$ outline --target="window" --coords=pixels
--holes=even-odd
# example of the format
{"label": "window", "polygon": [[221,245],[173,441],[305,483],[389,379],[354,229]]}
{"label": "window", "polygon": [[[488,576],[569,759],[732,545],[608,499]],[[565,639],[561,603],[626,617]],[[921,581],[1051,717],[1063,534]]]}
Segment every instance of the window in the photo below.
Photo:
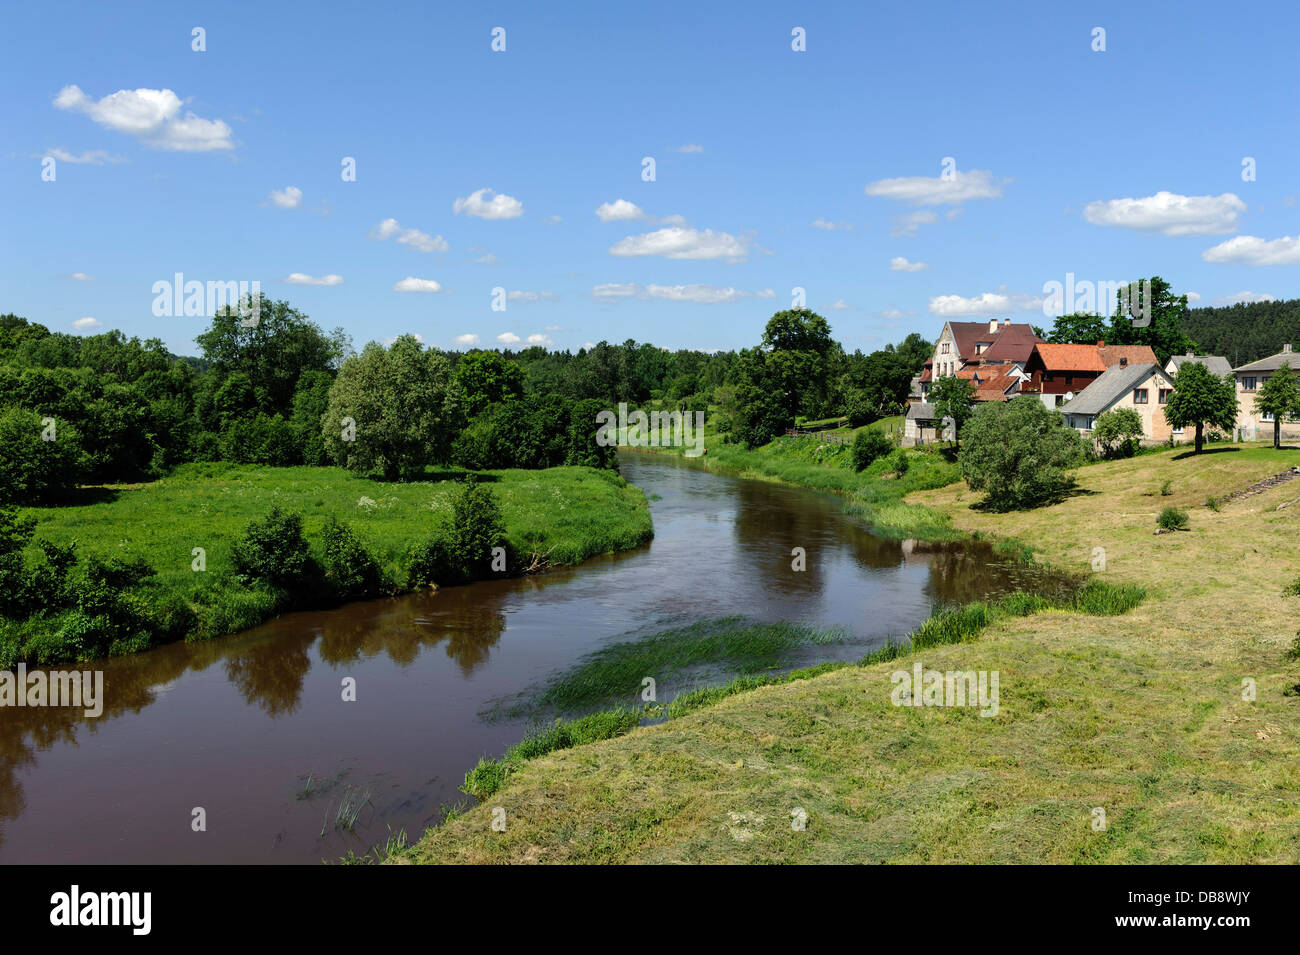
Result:
{"label": "window", "polygon": [[1133,393],[1133,400],[1135,404],[1148,404],[1148,390],[1144,388],[1142,389],[1135,389]]}
{"label": "window", "polygon": [[1068,387],[1073,384],[1073,376],[1069,375],[1065,375],[1065,385]]}
{"label": "window", "polygon": [[1055,405],[1059,407],[1064,404],[1064,396],[1059,394],[1055,396]]}
{"label": "window", "polygon": [[1158,400],[1159,404],[1166,404],[1169,398],[1172,393],[1172,389],[1165,389],[1163,388],[1159,390]]}
{"label": "window", "polygon": [[1254,377],[1243,377],[1241,380],[1243,391],[1256,391],[1256,383],[1257,379]]}
{"label": "window", "polygon": [[1267,422],[1272,422],[1274,419],[1274,415],[1270,412],[1264,411],[1266,412],[1262,412],[1261,417],[1262,421]]}

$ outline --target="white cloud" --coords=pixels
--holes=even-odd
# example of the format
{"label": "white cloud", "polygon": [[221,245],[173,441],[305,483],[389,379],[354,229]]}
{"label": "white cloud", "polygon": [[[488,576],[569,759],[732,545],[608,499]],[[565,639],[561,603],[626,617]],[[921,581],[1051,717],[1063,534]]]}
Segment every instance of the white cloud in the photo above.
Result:
{"label": "white cloud", "polygon": [[537,346],[545,346],[550,347],[554,344],[550,337],[541,333],[537,333],[529,336],[527,340],[530,345]]}
{"label": "white cloud", "polygon": [[557,224],[563,221],[562,217],[558,215],[553,215],[544,220],[543,224],[550,225]]}
{"label": "white cloud", "polygon": [[273,190],[268,197],[275,206],[286,209],[293,209],[301,207],[303,194],[301,189],[293,186],[288,186],[283,190]]}
{"label": "white cloud", "polygon": [[632,202],[621,198],[611,203],[605,202],[594,211],[601,221],[606,223],[614,221],[628,221],[646,218],[644,211]]}
{"label": "white cloud", "polygon": [[555,301],[558,297],[553,291],[536,291],[510,290],[507,294],[507,300],[513,302],[524,302],[551,301]]}
{"label": "white cloud", "polygon": [[563,330],[561,326],[555,325],[544,326],[544,331],[549,332],[558,332]]}
{"label": "white cloud", "polygon": [[735,263],[744,261],[748,253],[747,242],[727,233],[676,226],[671,226],[649,233],[624,238],[609,249],[610,254],[623,257],[644,256],[661,256],[672,259],[701,260],[723,259]]}
{"label": "white cloud", "polygon": [[635,297],[645,301],[654,300],[684,302],[699,304],[723,304],[750,298],[766,299],[775,297],[774,290],[747,291],[729,287],[720,287],[703,284],[677,285],[665,285],[651,284],[644,286],[634,283],[598,285],[592,289],[592,297],[598,300],[611,301]]}
{"label": "white cloud", "polygon": [[1245,304],[1276,301],[1276,297],[1267,293],[1260,293],[1244,290],[1232,295],[1222,296],[1214,300],[1214,306],[1229,306],[1239,304]]}
{"label": "white cloud", "polygon": [[837,311],[849,309],[851,307],[842,298],[825,306],[827,310]]}
{"label": "white cloud", "polygon": [[436,293],[443,291],[441,284],[434,280],[417,278],[408,276],[394,285],[392,290],[402,292],[413,292]]}
{"label": "white cloud", "polygon": [[110,154],[105,150],[87,150],[78,155],[72,154],[65,150],[56,147],[49,150],[47,154],[58,161],[73,164],[85,164],[102,165],[106,163],[119,163],[127,161],[125,157]]}
{"label": "white cloud", "polygon": [[79,331],[83,331],[92,329],[102,327],[102,322],[93,317],[83,317],[73,322],[73,327]]}
{"label": "white cloud", "polygon": [[1228,263],[1255,266],[1300,264],[1300,236],[1294,237],[1285,236],[1274,240],[1267,240],[1253,236],[1238,235],[1203,252],[1201,256],[1204,261],[1214,263]]}
{"label": "white cloud", "polygon": [[890,271],[915,272],[929,268],[928,264],[921,262],[911,262],[905,257],[899,256],[890,259]]}
{"label": "white cloud", "polygon": [[703,147],[697,144],[692,143],[679,146],[676,151],[679,153],[692,154],[702,153],[704,151]]}
{"label": "white cloud", "polygon": [[292,273],[283,280],[288,284],[319,286],[335,286],[343,284],[344,280],[339,274],[329,274],[318,278],[302,273]]}
{"label": "white cloud", "polygon": [[224,121],[203,119],[190,112],[180,115],[183,102],[171,89],[152,89],[120,90],[97,101],[89,97],[76,85],[64,86],[54,100],[55,108],[83,113],[102,126],[134,137],[147,147],[175,151],[207,151],[233,148],[231,128]]}
{"label": "white cloud", "polygon": [[473,264],[488,265],[494,265],[499,264],[500,261],[496,255],[490,252],[488,252],[483,255],[473,260]]}
{"label": "white cloud", "polygon": [[497,341],[498,341],[504,344],[518,344],[521,340],[519,336],[510,332],[505,332],[497,336]]}
{"label": "white cloud", "polygon": [[811,226],[817,228],[829,231],[844,230],[850,230],[854,228],[853,224],[846,222],[837,223],[828,221],[821,217],[811,222]]}
{"label": "white cloud", "polygon": [[893,224],[891,231],[891,236],[915,236],[922,225],[934,224],[939,220],[936,213],[926,210],[919,210],[914,212],[891,217]]}
{"label": "white cloud", "polygon": [[1198,293],[1192,292],[1185,293],[1189,304],[1194,304],[1202,300],[1202,296]]}
{"label": "white cloud", "polygon": [[900,309],[896,307],[889,307],[879,312],[880,317],[889,321],[897,321],[911,316],[915,313],[909,310]]}
{"label": "white cloud", "polygon": [[931,314],[947,318],[967,316],[987,316],[1013,311],[1024,311],[1041,308],[1042,299],[1020,293],[1008,291],[1004,285],[994,292],[986,292],[974,297],[968,298],[957,295],[947,295],[932,297],[929,302],[929,310]]}
{"label": "white cloud", "polygon": [[74,280],[84,282],[88,282],[93,281],[93,277],[83,272],[74,272],[69,277]]}
{"label": "white cloud", "polygon": [[1125,198],[1087,203],[1083,212],[1085,220],[1094,225],[1107,225],[1143,231],[1156,231],[1168,236],[1223,234],[1236,229],[1238,215],[1246,209],[1246,204],[1233,193],[1225,193],[1219,196],[1186,196],[1162,191],[1146,198]]}
{"label": "white cloud", "polygon": [[492,189],[484,188],[471,193],[468,197],[455,199],[452,210],[456,214],[464,213],[469,216],[492,220],[515,218],[523,214],[524,208],[522,202],[511,196],[500,193],[493,194]]}
{"label": "white cloud", "polygon": [[973,170],[969,172],[954,171],[952,178],[936,177],[904,177],[881,179],[868,184],[865,189],[867,195],[902,201],[908,201],[923,205],[948,204],[957,204],[970,200],[1002,197],[1002,183],[995,181],[991,172],[987,170]]}
{"label": "white cloud", "polygon": [[471,347],[479,345],[480,339],[477,334],[467,333],[455,337],[452,342],[459,347]]}
{"label": "white cloud", "polygon": [[382,241],[395,237],[398,243],[404,244],[422,252],[446,252],[450,247],[441,235],[433,236],[414,228],[403,228],[395,218],[387,218],[374,227],[368,235],[369,238]]}

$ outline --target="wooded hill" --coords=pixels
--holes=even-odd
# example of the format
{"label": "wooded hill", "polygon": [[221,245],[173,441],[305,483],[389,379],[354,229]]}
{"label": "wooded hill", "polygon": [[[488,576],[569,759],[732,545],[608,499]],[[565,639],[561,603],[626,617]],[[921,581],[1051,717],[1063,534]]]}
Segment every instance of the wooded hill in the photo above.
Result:
{"label": "wooded hill", "polygon": [[1187,312],[1181,323],[1182,331],[1199,345],[1202,353],[1225,356],[1234,368],[1279,352],[1284,343],[1300,346],[1300,298],[1220,307],[1193,308]]}

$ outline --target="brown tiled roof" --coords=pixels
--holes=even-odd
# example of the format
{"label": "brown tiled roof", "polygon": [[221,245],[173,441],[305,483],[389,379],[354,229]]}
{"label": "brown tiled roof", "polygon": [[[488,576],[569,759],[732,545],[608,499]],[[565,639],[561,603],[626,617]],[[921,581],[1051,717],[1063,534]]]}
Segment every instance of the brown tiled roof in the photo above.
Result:
{"label": "brown tiled roof", "polygon": [[[968,360],[975,358],[976,346],[978,342],[991,342],[990,349],[980,358],[987,358],[1005,337],[1013,344],[1003,350],[1018,354],[1023,348],[1023,357],[1018,358],[1002,355],[1001,360],[1024,360],[1032,349],[1032,344],[1038,340],[1029,324],[999,324],[997,332],[989,332],[989,322],[961,322],[953,321],[948,323],[952,330],[958,353]],[[1022,343],[1028,338],[1028,348]]]}
{"label": "brown tiled roof", "polygon": [[1157,357],[1151,347],[1146,345],[1100,345],[1098,351],[1101,359],[1105,366],[1109,367],[1119,363],[1121,358],[1127,358],[1127,365],[1150,364],[1158,363]]}
{"label": "brown tiled roof", "polygon": [[1023,362],[1027,360],[1035,344],[1041,341],[1029,324],[1011,324],[1001,328],[992,345],[980,356],[987,361]]}
{"label": "brown tiled roof", "polygon": [[[1107,367],[1099,353],[1101,349],[1096,345],[1039,343],[1034,346],[1047,370],[1053,372],[1061,371],[1070,372],[1104,372]],[[1151,361],[1155,360],[1153,355]]]}

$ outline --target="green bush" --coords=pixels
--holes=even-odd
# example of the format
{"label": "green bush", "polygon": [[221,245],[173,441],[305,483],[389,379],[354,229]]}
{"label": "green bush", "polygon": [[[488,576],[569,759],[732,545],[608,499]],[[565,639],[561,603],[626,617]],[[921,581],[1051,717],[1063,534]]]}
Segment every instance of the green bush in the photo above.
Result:
{"label": "green bush", "polygon": [[343,599],[355,599],[376,594],[382,587],[382,572],[377,560],[366,549],[349,526],[331,517],[324,527],[322,537],[324,554],[323,567],[325,581],[333,593]]}
{"label": "green bush", "polygon": [[413,589],[426,586],[456,583],[463,579],[464,571],[453,557],[451,548],[446,538],[436,534],[424,543],[408,547],[405,557],[407,587]]}
{"label": "green bush", "polygon": [[471,579],[487,577],[491,571],[492,549],[505,544],[505,529],[500,507],[489,485],[470,479],[463,483],[455,494],[452,502],[453,520],[450,544],[455,563],[464,568],[465,575]]}
{"label": "green bush", "polygon": [[1189,519],[1186,512],[1172,506],[1168,506],[1161,511],[1157,519],[1158,527],[1171,531],[1188,529]]}
{"label": "green bush", "polygon": [[985,402],[975,409],[963,432],[963,443],[958,459],[963,474],[972,490],[986,491],[985,504],[997,511],[1031,507],[1049,500],[1063,492],[1069,485],[1067,470],[1082,464],[1085,459],[1085,442],[1075,430],[1066,426],[1063,414],[1046,408],[1036,397],[1022,396],[1007,402]]}
{"label": "green bush", "polygon": [[12,503],[29,506],[61,498],[76,486],[81,470],[82,457],[78,432],[69,424],[43,416],[33,411],[13,406],[0,410],[0,503]]}
{"label": "green bush", "polygon": [[309,545],[303,534],[301,515],[293,513],[283,513],[276,504],[263,520],[250,522],[243,537],[232,547],[232,560],[237,574],[249,582],[264,582],[276,587],[288,589],[306,580],[310,567]]}
{"label": "green bush", "polygon": [[906,451],[900,448],[896,451],[891,459],[891,466],[897,478],[901,479],[908,473],[910,466],[910,459]]}
{"label": "green bush", "polygon": [[1144,434],[1143,423],[1137,411],[1131,408],[1117,408],[1103,413],[1097,417],[1093,432],[1103,458],[1112,459],[1132,456]]}
{"label": "green bush", "polygon": [[855,434],[851,450],[854,467],[856,471],[862,471],[876,460],[892,451],[894,445],[883,432],[875,428],[864,428]]}

